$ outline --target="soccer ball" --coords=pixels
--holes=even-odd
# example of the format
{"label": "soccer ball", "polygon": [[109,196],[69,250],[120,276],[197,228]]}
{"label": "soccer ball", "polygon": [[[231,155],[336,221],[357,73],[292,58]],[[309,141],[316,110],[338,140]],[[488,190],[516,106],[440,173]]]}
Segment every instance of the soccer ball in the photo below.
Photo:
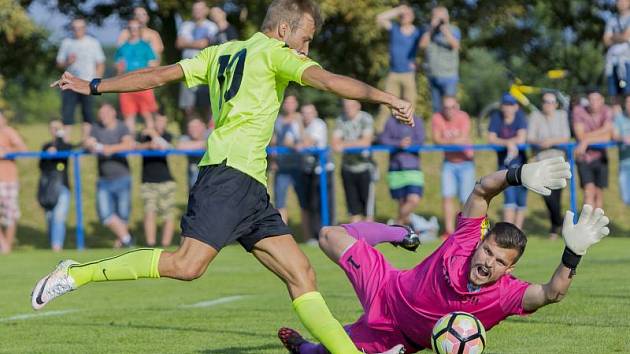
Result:
{"label": "soccer ball", "polygon": [[485,329],[479,320],[471,314],[464,312],[452,312],[442,317],[434,326],[432,332],[432,346],[434,351],[439,354],[480,354],[484,351],[486,344],[486,334]]}

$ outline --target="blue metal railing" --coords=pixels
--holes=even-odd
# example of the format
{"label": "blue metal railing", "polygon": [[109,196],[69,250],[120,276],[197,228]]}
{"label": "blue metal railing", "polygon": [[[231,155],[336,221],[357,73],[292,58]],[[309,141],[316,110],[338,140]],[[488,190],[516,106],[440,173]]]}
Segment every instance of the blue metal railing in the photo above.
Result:
{"label": "blue metal railing", "polygon": [[[85,242],[82,199],[81,168],[81,157],[94,154],[81,150],[63,151],[53,153],[45,152],[19,152],[7,154],[4,158],[9,159],[34,158],[45,159],[62,159],[67,158],[72,159],[75,198],[76,226],[76,244],[78,249],[85,249]],[[330,157],[330,148],[308,148],[298,151],[285,147],[268,147],[267,152],[272,155],[299,153],[317,155],[321,172],[319,176],[320,188],[320,210],[322,227],[330,224],[327,170],[326,168]],[[412,146],[406,149],[402,149],[390,146],[378,145],[362,148],[350,148],[344,149],[343,153],[383,152],[404,151],[417,153],[432,152],[451,152],[467,150],[486,151],[497,151],[506,150],[503,146],[487,144],[479,144],[475,145],[434,145]],[[576,183],[574,150],[577,144],[572,142],[558,145],[555,147],[565,150],[571,167],[572,177],[569,182],[570,198],[570,207],[577,219],[577,190]],[[200,156],[204,154],[204,150],[132,150],[120,152],[114,155],[121,156],[167,156],[171,155]],[[598,148],[606,148],[617,146],[616,142],[593,144],[589,147]],[[518,149],[525,150],[536,146],[528,144],[521,144]]]}

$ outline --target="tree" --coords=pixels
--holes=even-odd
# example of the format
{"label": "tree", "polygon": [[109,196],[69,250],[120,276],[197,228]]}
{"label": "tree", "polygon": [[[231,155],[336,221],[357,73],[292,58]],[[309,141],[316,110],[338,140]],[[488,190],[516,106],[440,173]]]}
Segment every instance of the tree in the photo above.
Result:
{"label": "tree", "polygon": [[47,53],[44,44],[47,35],[32,23],[23,7],[15,0],[0,0],[0,48],[4,48],[0,52],[0,108],[9,110],[9,116],[13,116],[11,101],[11,97],[7,97],[7,87],[18,85],[28,88],[33,87],[38,80],[38,75],[46,71],[46,67],[38,61],[46,57]]}

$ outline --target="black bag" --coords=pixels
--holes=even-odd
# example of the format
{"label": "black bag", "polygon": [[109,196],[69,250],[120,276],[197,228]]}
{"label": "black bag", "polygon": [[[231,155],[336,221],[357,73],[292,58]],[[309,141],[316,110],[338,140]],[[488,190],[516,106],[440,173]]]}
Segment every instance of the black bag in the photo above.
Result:
{"label": "black bag", "polygon": [[37,199],[40,205],[46,210],[52,210],[56,206],[63,187],[63,172],[61,171],[54,170],[43,173],[39,179],[37,195]]}

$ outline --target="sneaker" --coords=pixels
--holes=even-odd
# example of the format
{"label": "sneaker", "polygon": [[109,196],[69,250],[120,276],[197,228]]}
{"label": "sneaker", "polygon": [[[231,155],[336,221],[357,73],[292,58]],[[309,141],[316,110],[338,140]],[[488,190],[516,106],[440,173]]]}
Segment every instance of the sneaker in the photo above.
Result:
{"label": "sneaker", "polygon": [[69,276],[68,272],[69,266],[79,263],[72,260],[64,260],[58,264],[56,268],[49,274],[45,277],[39,280],[36,285],[31,294],[32,306],[34,310],[38,310],[44,307],[49,302],[55,298],[68,292],[75,290],[76,288],[73,278]]}
{"label": "sneaker", "polygon": [[285,348],[292,354],[299,354],[301,345],[307,342],[300,334],[300,333],[292,329],[283,327],[279,329],[278,333],[278,337],[281,341]]}
{"label": "sneaker", "polygon": [[408,232],[401,241],[393,242],[389,242],[393,245],[397,247],[401,247],[405,249],[410,251],[415,252],[420,245],[421,244],[419,236],[415,232],[411,227],[402,225],[391,225],[391,226],[404,228]]}

